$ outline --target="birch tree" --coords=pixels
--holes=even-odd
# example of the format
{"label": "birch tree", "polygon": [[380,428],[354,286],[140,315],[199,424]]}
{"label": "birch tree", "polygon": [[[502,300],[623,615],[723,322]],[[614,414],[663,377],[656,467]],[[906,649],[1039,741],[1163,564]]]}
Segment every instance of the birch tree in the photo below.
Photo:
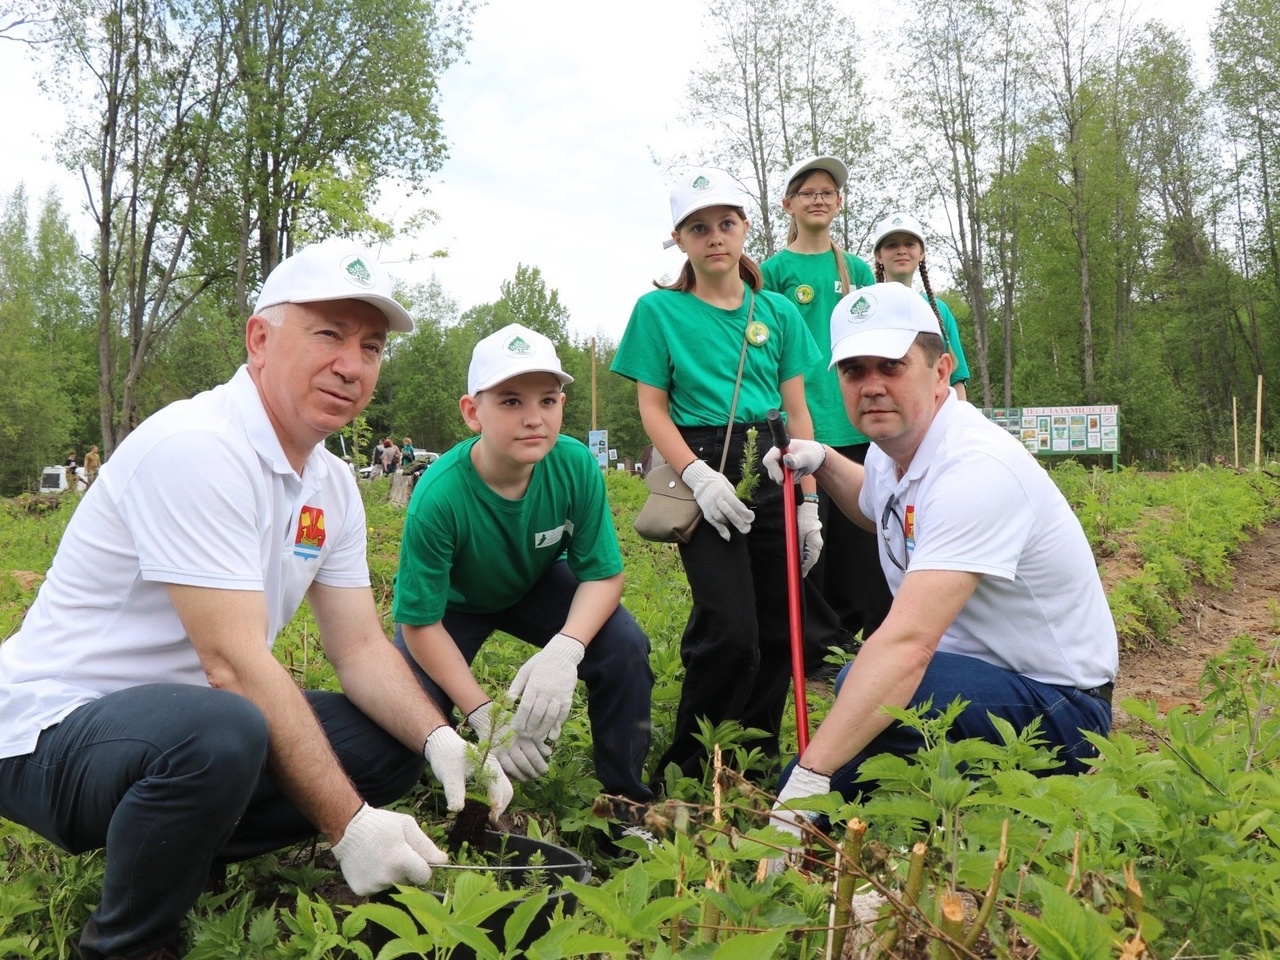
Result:
{"label": "birch tree", "polygon": [[851,166],[849,210],[836,228],[843,234],[842,246],[856,248],[872,218],[876,195],[868,186],[876,166],[858,62],[861,54],[856,23],[830,3],[817,0],[716,0],[704,16],[716,37],[706,59],[717,66],[692,72],[687,88],[685,122],[700,135],[700,145],[690,153],[697,162],[718,167],[737,177],[753,200],[749,252],[761,259],[773,255],[785,238],[786,223],[781,211],[785,172],[797,159],[816,154],[835,154]]}
{"label": "birch tree", "polygon": [[1075,247],[1078,281],[1082,376],[1085,402],[1093,402],[1095,389],[1094,294],[1091,278],[1091,229],[1097,216],[1099,198],[1095,186],[1095,172],[1090,169],[1091,133],[1098,132],[1097,115],[1106,102],[1102,95],[1107,88],[1112,20],[1108,7],[1097,0],[1040,0],[1033,19],[1036,51],[1032,74],[1043,103],[1040,128],[1054,146],[1041,156],[1054,158],[1056,187],[1046,192],[1045,198],[1063,208]]}
{"label": "birch tree", "polygon": [[114,0],[69,0],[58,4],[49,37],[58,68],[49,81],[68,104],[72,119],[61,145],[66,163],[80,172],[95,233],[91,259],[96,281],[100,426],[104,456],[140,421],[139,386],[153,353],[191,304],[221,276],[208,262],[197,268],[195,255],[213,183],[214,155],[227,94],[226,32],[200,22],[196,10],[187,5]]}
{"label": "birch tree", "polygon": [[[975,3],[958,0],[925,0],[900,46],[899,89],[903,89],[908,105],[907,115],[919,133],[918,144],[932,182],[930,191],[943,201],[958,278],[973,315],[980,404],[992,406],[991,343],[992,311],[991,258],[1006,282],[994,288],[995,302],[1005,301],[1005,332],[1010,330],[1016,255],[1013,206],[994,186],[1017,167],[1021,140],[1018,92],[1027,75],[1026,57],[1017,40],[1021,22],[1020,0]],[[1011,390],[1012,338],[1005,337],[1005,398]]]}

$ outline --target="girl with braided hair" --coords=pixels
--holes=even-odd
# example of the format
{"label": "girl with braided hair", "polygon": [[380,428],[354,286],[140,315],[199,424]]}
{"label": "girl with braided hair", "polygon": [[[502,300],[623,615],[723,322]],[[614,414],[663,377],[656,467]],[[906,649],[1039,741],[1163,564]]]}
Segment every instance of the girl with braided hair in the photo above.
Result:
{"label": "girl with braided hair", "polygon": [[[849,171],[844,161],[832,156],[810,156],[795,162],[786,173],[782,207],[790,219],[787,246],[761,264],[765,289],[780,293],[799,311],[822,356],[804,375],[805,396],[813,421],[815,438],[855,462],[862,463],[870,442],[852,425],[846,412],[837,370],[830,368],[830,325],[832,312],[843,296],[853,289],[873,285],[874,277],[866,261],[842,249],[830,229],[842,208]],[[804,653],[806,674],[812,677],[834,676],[834,669],[824,661],[833,647],[852,652],[858,635],[868,636],[880,625],[893,600],[879,564],[877,535],[861,529],[831,505],[830,496],[820,487],[815,497],[824,538],[824,549],[804,579]]]}
{"label": "girl with braided hair", "polygon": [[876,282],[894,281],[910,287],[918,270],[924,289],[923,296],[939,320],[946,346],[954,361],[951,383],[959,399],[966,400],[966,384],[970,375],[961,344],[956,320],[947,305],[934,295],[925,261],[925,244],[922,228],[918,220],[909,214],[899,212],[891,214],[876,225],[873,234],[873,246]]}

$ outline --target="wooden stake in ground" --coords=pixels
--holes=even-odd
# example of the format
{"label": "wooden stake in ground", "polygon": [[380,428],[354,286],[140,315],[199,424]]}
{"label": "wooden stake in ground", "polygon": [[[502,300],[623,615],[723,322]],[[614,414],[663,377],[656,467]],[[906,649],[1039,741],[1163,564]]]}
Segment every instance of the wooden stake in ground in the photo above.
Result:
{"label": "wooden stake in ground", "polygon": [[1234,456],[1233,464],[1235,469],[1239,470],[1239,439],[1238,422],[1237,399],[1233,394],[1232,400],[1233,418],[1233,434]]}
{"label": "wooden stake in ground", "polygon": [[1256,422],[1255,425],[1255,468],[1260,468],[1261,464],[1261,429],[1262,411],[1263,377],[1259,374],[1257,380]]}

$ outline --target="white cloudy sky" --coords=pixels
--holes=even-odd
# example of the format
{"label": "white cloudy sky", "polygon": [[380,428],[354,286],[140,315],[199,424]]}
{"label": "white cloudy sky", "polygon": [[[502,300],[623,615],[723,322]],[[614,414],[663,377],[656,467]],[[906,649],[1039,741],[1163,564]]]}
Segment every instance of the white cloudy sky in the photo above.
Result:
{"label": "white cloudy sky", "polygon": [[[424,205],[438,212],[439,222],[414,240],[381,251],[395,272],[410,281],[429,279],[433,272],[462,309],[498,298],[500,281],[513,276],[518,262],[539,266],[548,285],[558,290],[576,332],[619,338],[635,298],[649,289],[651,279],[679,269],[681,254],[660,247],[670,230],[665,173],[652,160],[696,148],[696,135],[677,123],[688,75],[706,56],[701,6],[686,0],[650,0],[637,4],[602,4],[595,0],[491,0],[476,13],[467,63],[458,64],[443,78],[441,111],[451,155],[425,197],[384,197],[387,215],[401,219]],[[0,41],[0,89],[5,89],[5,143],[0,152],[0,200],[23,181],[34,198],[56,186],[68,211],[83,207],[83,188],[51,159],[51,143],[63,119],[61,108],[43,97],[17,44]],[[1146,9],[1187,33],[1201,58],[1207,55],[1207,27],[1216,3],[1199,0],[1146,0]],[[869,10],[895,10],[882,0],[857,6],[864,41],[875,33]],[[443,247],[450,252],[445,260],[405,262]]]}

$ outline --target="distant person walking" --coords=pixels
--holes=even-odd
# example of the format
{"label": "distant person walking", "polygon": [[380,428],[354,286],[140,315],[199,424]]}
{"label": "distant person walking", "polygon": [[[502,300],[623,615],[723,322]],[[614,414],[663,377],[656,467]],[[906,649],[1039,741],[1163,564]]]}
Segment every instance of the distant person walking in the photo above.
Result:
{"label": "distant person walking", "polygon": [[392,477],[398,470],[401,460],[401,451],[390,438],[386,438],[383,443],[382,467],[385,474]]}
{"label": "distant person walking", "polygon": [[101,465],[101,459],[97,445],[92,445],[85,457],[84,462],[84,467],[86,474],[86,486],[91,486],[96,478]]}
{"label": "distant person walking", "polygon": [[371,456],[371,467],[368,479],[370,481],[382,475],[383,469],[384,445],[385,441],[380,441],[374,446]]}

